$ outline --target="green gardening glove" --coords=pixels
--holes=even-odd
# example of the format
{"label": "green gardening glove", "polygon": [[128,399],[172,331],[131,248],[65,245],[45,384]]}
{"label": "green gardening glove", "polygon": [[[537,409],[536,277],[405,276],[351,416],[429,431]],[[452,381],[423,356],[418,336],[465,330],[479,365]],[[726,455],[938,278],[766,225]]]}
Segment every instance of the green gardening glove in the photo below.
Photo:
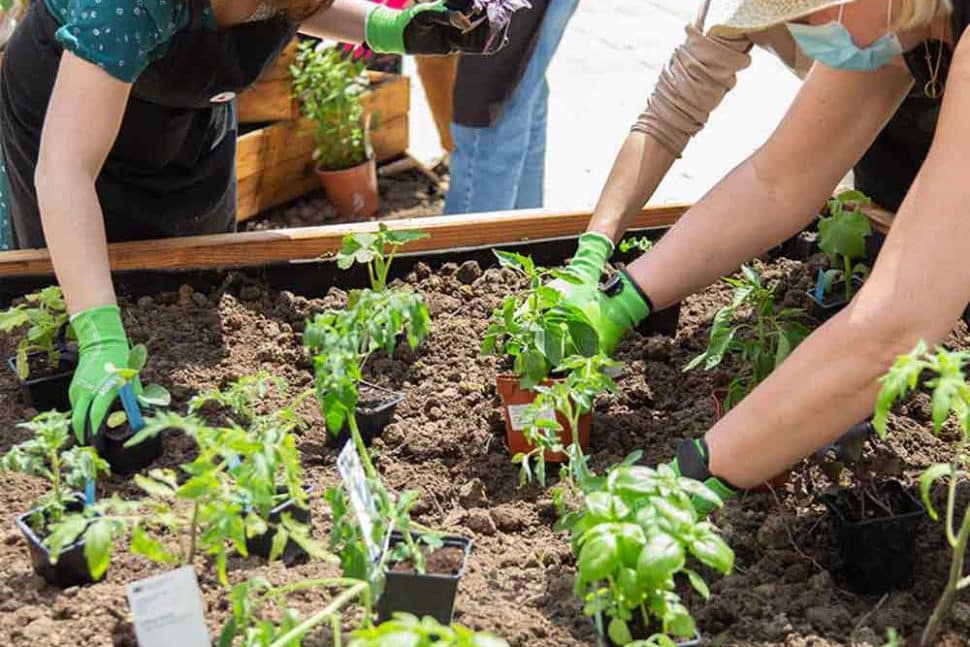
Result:
{"label": "green gardening glove", "polygon": [[578,291],[568,297],[568,302],[580,308],[586,315],[598,336],[601,353],[610,355],[624,334],[643,320],[650,314],[651,309],[647,298],[623,269],[608,280],[604,285],[593,291]]}
{"label": "green gardening glove", "polygon": [[606,263],[613,254],[614,246],[611,240],[604,235],[594,232],[587,232],[580,236],[576,253],[567,264],[563,273],[569,277],[554,280],[548,284],[562,294],[566,302],[575,305],[580,305],[584,301],[594,297],[598,289],[600,278],[604,270]]}
{"label": "green gardening glove", "polygon": [[[117,367],[128,366],[129,345],[120,316],[120,308],[116,305],[89,308],[71,317],[71,325],[77,336],[79,356],[78,363],[69,391],[72,408],[72,422],[75,435],[81,444],[87,444],[99,428],[117,396],[117,377],[106,370],[106,365],[111,364]],[[140,384],[136,379],[133,385],[136,395],[140,390]],[[90,424],[90,435],[86,430],[86,424]]]}
{"label": "green gardening glove", "polygon": [[[709,470],[709,453],[705,440],[701,439],[683,440],[678,444],[677,456],[670,464],[671,469],[680,476],[688,477],[702,483],[724,502],[737,495],[739,489],[732,486],[727,482],[712,475]],[[696,496],[692,496],[692,503],[698,514],[704,516],[714,510],[717,506],[709,500]]]}
{"label": "green gardening glove", "polygon": [[496,51],[495,42],[500,46],[504,43],[504,37],[497,38],[492,34],[488,20],[483,20],[467,31],[452,23],[452,13],[445,5],[443,0],[428,3],[418,3],[400,11],[379,5],[368,14],[365,29],[366,44],[377,53],[444,55],[456,53],[479,54]]}

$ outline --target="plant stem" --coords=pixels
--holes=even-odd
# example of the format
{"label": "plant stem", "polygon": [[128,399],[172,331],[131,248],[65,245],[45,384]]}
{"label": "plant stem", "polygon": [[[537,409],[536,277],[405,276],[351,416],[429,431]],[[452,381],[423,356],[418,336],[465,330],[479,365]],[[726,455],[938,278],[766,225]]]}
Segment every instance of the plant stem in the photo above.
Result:
{"label": "plant stem", "polygon": [[843,256],[843,272],[845,284],[845,300],[846,302],[850,301],[852,294],[852,276],[851,259],[847,256]]}
{"label": "plant stem", "polygon": [[934,610],[922,634],[920,645],[926,647],[933,644],[941,624],[948,614],[960,587],[967,545],[970,534],[970,507],[964,513],[963,521],[954,548],[947,585]]}
{"label": "plant stem", "polygon": [[197,500],[193,505],[193,511],[190,523],[190,537],[189,550],[186,562],[186,565],[191,565],[194,561],[196,549],[198,518],[200,506]]}
{"label": "plant stem", "polygon": [[352,412],[347,418],[347,422],[355,447],[359,454],[366,476],[372,480],[378,480],[379,476],[370,459],[369,454],[358,429],[355,417]]}
{"label": "plant stem", "polygon": [[51,482],[55,509],[63,509],[63,496],[61,492],[60,474],[61,470],[60,465],[60,458],[57,448],[50,452],[51,476]]}
{"label": "plant stem", "polygon": [[269,647],[287,647],[295,641],[338,612],[343,606],[357,597],[365,594],[369,585],[365,582],[358,583],[339,594],[332,602],[319,612],[308,618],[272,643]]}

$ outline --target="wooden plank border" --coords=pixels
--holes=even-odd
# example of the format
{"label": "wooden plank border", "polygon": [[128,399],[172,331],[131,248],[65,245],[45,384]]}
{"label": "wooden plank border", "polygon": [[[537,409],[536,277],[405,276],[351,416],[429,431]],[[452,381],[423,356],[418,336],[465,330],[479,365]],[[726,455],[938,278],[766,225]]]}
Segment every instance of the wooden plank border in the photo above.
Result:
{"label": "wooden plank border", "polygon": [[[113,271],[133,270],[193,269],[254,266],[289,261],[312,260],[337,251],[345,234],[377,230],[378,222],[362,222],[314,227],[198,236],[109,244],[109,258]],[[395,229],[418,229],[430,233],[432,237],[409,244],[405,252],[427,252],[528,242],[576,236],[583,232],[592,214],[589,210],[559,213],[542,210],[518,211],[391,220],[382,222]],[[26,276],[52,274],[52,268],[47,250],[20,250],[0,253],[0,277]],[[646,207],[630,224],[630,229],[669,228],[690,205],[674,204]]]}

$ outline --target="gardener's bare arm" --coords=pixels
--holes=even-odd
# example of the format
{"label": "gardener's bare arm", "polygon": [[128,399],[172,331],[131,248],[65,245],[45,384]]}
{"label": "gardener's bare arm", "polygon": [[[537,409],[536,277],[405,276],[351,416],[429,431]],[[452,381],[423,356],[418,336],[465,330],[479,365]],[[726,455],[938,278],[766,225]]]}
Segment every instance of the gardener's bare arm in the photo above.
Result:
{"label": "gardener's bare arm", "polygon": [[623,235],[629,221],[642,209],[691,138],[703,128],[710,114],[734,85],[738,71],[748,66],[751,43],[746,37],[729,39],[707,36],[693,26],[687,28],[687,39],[674,53],[661,75],[644,111],[640,116],[619,152],[587,230],[601,233],[615,242]]}
{"label": "gardener's bare arm", "polygon": [[95,187],[95,182],[119,130],[131,86],[113,78],[97,66],[65,51],[62,59],[45,120],[35,176],[35,184],[44,232],[58,281],[64,293],[71,314],[93,307],[114,304],[116,300],[110,275],[103,217]]}
{"label": "gardener's bare arm", "polygon": [[903,99],[912,81],[906,68],[898,64],[867,73],[838,71],[816,64],[783,120],[768,141],[691,208],[651,251],[632,264],[629,271],[657,308],[664,308],[716,281],[719,277],[734,271],[741,263],[764,252],[804,227],[851,166],[859,159]]}
{"label": "gardener's bare arm", "polygon": [[967,262],[970,233],[966,212],[970,199],[970,186],[966,181],[966,142],[970,140],[970,125],[965,118],[970,106],[970,41],[957,47],[931,152],[897,215],[871,275],[852,304],[806,340],[777,371],[708,433],[712,472],[742,487],[755,485],[833,439],[872,411],[878,377],[887,370],[895,355],[908,352],[920,338],[932,346],[945,338],[970,298],[970,266]]}
{"label": "gardener's bare arm", "polygon": [[301,23],[300,31],[311,36],[350,43],[363,43],[365,39],[367,16],[377,5],[366,0],[335,0],[331,6],[320,10]]}

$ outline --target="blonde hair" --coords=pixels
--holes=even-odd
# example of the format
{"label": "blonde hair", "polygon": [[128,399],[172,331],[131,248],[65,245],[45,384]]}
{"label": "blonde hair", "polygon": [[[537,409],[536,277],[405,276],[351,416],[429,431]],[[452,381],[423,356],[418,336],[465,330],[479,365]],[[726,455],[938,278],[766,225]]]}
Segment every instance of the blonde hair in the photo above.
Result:
{"label": "blonde hair", "polygon": [[894,29],[903,31],[927,26],[940,15],[949,14],[952,9],[951,0],[901,0],[899,9],[895,12],[894,21]]}

